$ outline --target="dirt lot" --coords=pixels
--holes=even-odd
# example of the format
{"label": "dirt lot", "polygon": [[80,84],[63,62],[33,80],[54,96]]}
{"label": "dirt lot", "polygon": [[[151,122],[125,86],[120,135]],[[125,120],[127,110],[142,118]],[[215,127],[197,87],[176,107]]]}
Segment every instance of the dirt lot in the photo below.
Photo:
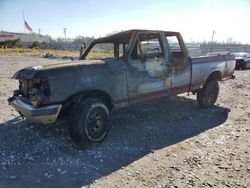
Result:
{"label": "dirt lot", "polygon": [[250,70],[236,72],[236,80],[230,80],[220,84],[220,96],[215,107],[208,109],[200,109],[196,103],[195,96],[185,94],[131,107],[113,114],[111,130],[106,140],[98,145],[90,145],[86,148],[79,148],[69,139],[66,123],[61,122],[50,126],[33,124],[21,119],[17,113],[8,105],[6,100],[17,86],[16,82],[9,78],[20,68],[28,66],[54,62],[59,60],[49,60],[35,57],[13,56],[0,55],[0,164],[0,187],[135,187],[250,187],[250,74]]}

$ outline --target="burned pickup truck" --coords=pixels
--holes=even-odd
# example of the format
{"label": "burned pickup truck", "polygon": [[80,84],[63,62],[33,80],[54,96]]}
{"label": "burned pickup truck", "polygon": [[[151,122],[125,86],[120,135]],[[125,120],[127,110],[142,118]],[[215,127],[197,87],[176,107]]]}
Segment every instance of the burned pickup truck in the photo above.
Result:
{"label": "burned pickup truck", "polygon": [[88,141],[95,142],[99,142],[103,140],[107,134],[109,129],[110,112],[131,105],[171,95],[176,95],[185,92],[191,92],[197,95],[197,101],[200,106],[206,108],[213,106],[217,99],[219,92],[219,88],[218,81],[220,81],[233,78],[235,63],[234,56],[229,54],[192,58],[190,58],[180,33],[176,32],[141,30],[130,30],[94,40],[77,61],[39,66],[26,68],[16,72],[13,78],[19,80],[19,89],[15,91],[13,96],[8,99],[9,103],[24,117],[31,121],[46,124],[53,123],[59,119],[67,117],[70,135],[75,142],[82,143]]}

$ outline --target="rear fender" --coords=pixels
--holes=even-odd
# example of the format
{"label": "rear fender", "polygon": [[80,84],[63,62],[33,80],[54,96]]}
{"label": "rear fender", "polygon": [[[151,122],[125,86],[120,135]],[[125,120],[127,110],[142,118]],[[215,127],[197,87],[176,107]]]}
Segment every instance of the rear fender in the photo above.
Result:
{"label": "rear fender", "polygon": [[221,71],[219,70],[212,70],[214,71],[210,72],[205,81],[206,82],[208,81],[206,80],[215,79],[217,81],[222,81],[223,75]]}

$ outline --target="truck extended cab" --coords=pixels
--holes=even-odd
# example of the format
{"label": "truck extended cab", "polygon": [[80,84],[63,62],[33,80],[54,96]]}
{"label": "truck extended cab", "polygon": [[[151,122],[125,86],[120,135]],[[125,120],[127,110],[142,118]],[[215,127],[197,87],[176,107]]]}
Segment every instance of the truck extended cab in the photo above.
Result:
{"label": "truck extended cab", "polygon": [[19,89],[14,91],[13,96],[8,99],[9,103],[24,117],[31,121],[47,124],[53,123],[62,117],[67,117],[70,135],[75,142],[82,143],[87,141],[98,142],[102,141],[108,133],[109,127],[110,112],[114,109],[126,107],[130,105],[147,101],[170,95],[176,95],[185,92],[191,92],[197,95],[197,101],[200,106],[207,108],[213,106],[217,99],[219,92],[219,88],[218,81],[220,81],[233,78],[233,74],[235,66],[234,56],[229,54],[208,56],[194,58],[190,58],[180,33],[174,32],[147,30],[128,30],[109,36],[94,40],[77,61],[39,66],[26,68],[16,72],[13,78],[19,80]]}

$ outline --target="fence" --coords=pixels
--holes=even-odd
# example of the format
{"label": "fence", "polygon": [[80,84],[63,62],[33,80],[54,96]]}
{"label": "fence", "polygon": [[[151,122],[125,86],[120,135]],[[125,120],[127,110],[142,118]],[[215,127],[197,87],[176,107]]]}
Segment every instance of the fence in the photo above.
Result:
{"label": "fence", "polygon": [[[196,56],[198,56],[205,55],[212,52],[223,52],[227,51],[231,53],[236,52],[246,52],[250,53],[250,45],[240,45],[242,44],[234,45],[236,44],[230,45],[226,45],[212,44],[208,44],[190,43],[186,43],[186,45],[189,51],[189,55],[193,57]],[[82,44],[80,43],[59,43],[53,42],[55,43],[48,43],[48,47],[51,48],[55,49],[59,49],[76,50],[76,51],[80,50],[80,48]],[[33,43],[31,42],[22,42],[22,46],[27,48],[31,48],[33,47]]]}
{"label": "fence", "polygon": [[209,44],[201,44],[195,43],[197,44],[187,43],[187,47],[189,52],[189,55],[193,57],[195,56],[199,56],[206,55],[210,53],[223,52],[227,52],[231,53],[238,52],[245,52],[250,53],[250,45],[246,45],[236,44],[229,45]]}

